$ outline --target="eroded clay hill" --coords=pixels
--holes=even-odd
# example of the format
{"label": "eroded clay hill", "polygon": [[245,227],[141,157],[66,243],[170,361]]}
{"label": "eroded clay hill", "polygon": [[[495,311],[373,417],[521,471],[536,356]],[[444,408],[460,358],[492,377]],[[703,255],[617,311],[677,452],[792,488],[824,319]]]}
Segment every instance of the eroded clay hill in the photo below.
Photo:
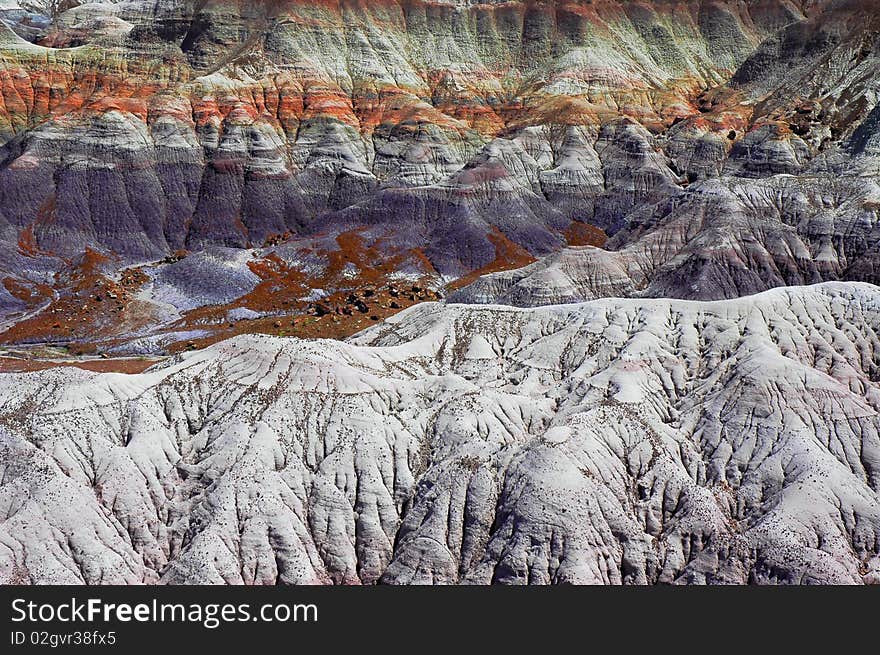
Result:
{"label": "eroded clay hill", "polygon": [[[732,297],[778,285],[841,279],[877,281],[878,21],[874,3],[851,0],[487,2],[353,1],[63,3],[55,13],[39,1],[3,0],[0,7],[0,308],[4,327],[31,318],[20,330],[0,337],[6,343],[47,343],[113,351],[122,341],[143,352],[163,351],[241,331],[300,332],[289,322],[323,296],[394,282],[393,272],[439,291],[451,280],[520,266],[569,246],[600,245],[615,252],[613,267],[580,284],[593,296],[625,292],[693,298]],[[103,258],[104,286],[136,278],[112,320],[93,304],[101,289],[72,284],[92,252]],[[277,307],[254,298],[266,291],[268,276]],[[368,279],[378,262],[393,263],[377,278]],[[361,328],[341,318],[340,335]]]}
{"label": "eroded clay hill", "polygon": [[609,300],[534,310],[427,303],[408,310],[346,343],[245,336],[174,359],[141,375],[99,374],[68,368],[25,374],[0,374],[0,581],[7,583],[535,583],[877,583],[880,578],[880,295],[872,285],[833,283],[806,288],[777,289],[751,298],[717,302]]}

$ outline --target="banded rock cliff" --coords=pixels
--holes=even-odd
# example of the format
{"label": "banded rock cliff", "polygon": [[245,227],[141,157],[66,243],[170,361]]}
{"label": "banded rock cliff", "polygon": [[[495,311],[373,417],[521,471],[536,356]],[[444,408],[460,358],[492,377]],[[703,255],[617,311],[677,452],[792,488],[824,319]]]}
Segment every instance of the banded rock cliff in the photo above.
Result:
{"label": "banded rock cliff", "polygon": [[[51,2],[6,0],[0,7],[0,243],[0,311],[10,322],[22,319],[69,292],[64,281],[91,250],[109,258],[107,274],[118,279],[127,266],[150,264],[149,278],[165,278],[163,259],[229,247],[296,267],[314,252],[313,238],[357,233],[367,246],[407,261],[407,269],[443,281],[506,268],[585,243],[622,253],[613,259],[639,294],[722,299],[777,286],[838,279],[876,281],[878,18],[872,3],[847,0],[488,2],[358,1],[306,2]],[[7,335],[6,342],[61,342],[81,337],[44,328]],[[169,327],[167,308],[148,297],[149,309],[122,323]],[[120,329],[115,338],[140,339],[150,330]],[[281,237],[288,250],[265,249]],[[107,330],[89,326],[92,341]],[[604,294],[598,281],[587,297]]]}

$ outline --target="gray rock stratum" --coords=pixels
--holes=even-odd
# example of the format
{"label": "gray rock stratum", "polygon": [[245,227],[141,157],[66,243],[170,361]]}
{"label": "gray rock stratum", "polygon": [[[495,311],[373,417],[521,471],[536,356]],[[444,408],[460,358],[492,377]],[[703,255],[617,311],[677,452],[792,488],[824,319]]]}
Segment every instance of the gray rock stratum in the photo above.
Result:
{"label": "gray rock stratum", "polygon": [[846,278],[880,284],[880,187],[875,176],[834,177],[806,173],[800,176],[782,175],[760,180],[722,177],[702,181],[631,217],[631,222],[610,240],[606,250],[590,247],[564,249],[522,269],[488,274],[450,297],[455,301],[536,306],[618,296],[670,297],[707,300],[733,298],[781,286],[810,284]]}
{"label": "gray rock stratum", "polygon": [[141,375],[96,374],[68,368],[0,377],[0,581],[39,583],[661,583],[880,583],[880,288],[861,283],[830,283],[811,287],[779,289],[731,301],[609,300],[534,309],[421,304],[342,343],[246,336],[176,358]]}

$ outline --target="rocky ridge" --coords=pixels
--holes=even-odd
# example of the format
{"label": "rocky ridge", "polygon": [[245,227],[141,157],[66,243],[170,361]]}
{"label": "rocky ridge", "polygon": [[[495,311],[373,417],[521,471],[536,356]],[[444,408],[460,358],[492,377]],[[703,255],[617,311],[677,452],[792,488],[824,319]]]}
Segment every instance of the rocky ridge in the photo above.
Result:
{"label": "rocky ridge", "polygon": [[529,310],[430,303],[418,305],[344,343],[246,336],[176,358],[141,375],[100,374],[68,369],[0,376],[0,512],[0,576],[4,582],[57,583],[624,583],[869,583],[880,576],[880,387],[880,294],[865,283],[782,289],[735,301],[611,300]]}

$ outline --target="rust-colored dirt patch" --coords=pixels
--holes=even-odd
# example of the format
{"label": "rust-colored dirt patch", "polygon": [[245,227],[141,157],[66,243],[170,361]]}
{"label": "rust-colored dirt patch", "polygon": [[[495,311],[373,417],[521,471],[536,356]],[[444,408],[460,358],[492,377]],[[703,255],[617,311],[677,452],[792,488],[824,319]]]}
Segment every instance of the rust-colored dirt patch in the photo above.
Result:
{"label": "rust-colored dirt patch", "polygon": [[[31,287],[7,278],[3,283],[11,293],[32,305],[36,305],[56,296],[48,306],[37,314],[15,324],[0,335],[0,344],[40,343],[69,344],[78,342],[89,344],[106,337],[113,336],[134,294],[149,278],[138,268],[124,270],[117,281],[106,275],[112,264],[110,258],[88,249],[83,257],[67,271],[57,274],[54,289],[44,285]],[[94,348],[84,347],[81,352],[92,352]]]}
{"label": "rust-colored dirt patch", "polygon": [[89,371],[101,373],[112,373],[135,374],[142,373],[160,361],[156,360],[136,358],[132,359],[118,359],[71,361],[60,361],[33,359],[26,359],[7,357],[0,357],[0,373],[32,372],[62,367],[74,367]]}
{"label": "rust-colored dirt patch", "polygon": [[[31,308],[46,307],[0,334],[0,345],[63,346],[73,359],[108,353],[137,335],[148,334],[161,340],[166,335],[163,347],[171,353],[202,348],[239,335],[259,333],[286,337],[344,339],[417,303],[441,300],[440,277],[421,249],[398,251],[386,248],[382,239],[368,241],[362,229],[338,234],[331,246],[316,246],[312,239],[294,247],[296,258],[322,262],[323,266],[303,269],[271,250],[246,262],[249,269],[260,279],[254,290],[227,304],[194,308],[174,323],[158,323],[155,307],[137,296],[150,279],[148,265],[119,270],[117,262],[91,249],[56,275],[54,287],[40,287],[9,278],[2,282],[16,297],[26,300]],[[487,235],[496,250],[493,261],[446,286],[445,292],[458,289],[489,273],[523,267],[535,261],[534,257],[495,228]],[[135,372],[150,365],[150,360],[89,359],[60,362],[49,357],[44,361],[33,359],[7,358],[0,370],[36,370],[58,366],[73,366],[98,371]],[[563,235],[570,245],[603,245],[607,239],[603,231],[587,223],[573,222]],[[291,247],[289,233],[267,239],[267,247]],[[229,314],[235,310],[249,310],[263,316],[250,319]],[[188,256],[186,251],[176,252],[159,265],[171,264]],[[197,338],[175,337],[180,332],[204,335]],[[323,295],[313,295],[314,290],[323,290]],[[328,243],[323,236],[316,243]]]}
{"label": "rust-colored dirt patch", "polygon": [[608,239],[607,235],[602,229],[590,224],[577,221],[573,221],[563,234],[569,246],[587,246],[604,247]]}
{"label": "rust-colored dirt patch", "polygon": [[[226,305],[199,308],[187,313],[183,321],[173,327],[180,330],[209,329],[212,334],[203,338],[174,344],[169,347],[170,352],[202,348],[237,335],[257,333],[304,338],[344,339],[416,303],[440,299],[440,295],[429,287],[435,270],[420,251],[392,253],[383,252],[380,241],[369,246],[359,230],[340,233],[335,239],[338,249],[309,252],[328,263],[322,273],[310,276],[288,265],[281,257],[273,253],[248,263],[249,268],[262,280],[252,292]],[[226,320],[229,310],[243,308],[272,315],[252,320],[243,320],[231,323]],[[407,261],[426,273],[416,281],[395,280],[395,275]],[[324,289],[328,294],[317,302],[302,301],[314,289]]]}
{"label": "rust-colored dirt patch", "polygon": [[450,291],[462,288],[472,283],[483,275],[496,272],[520,268],[535,262],[535,258],[523,248],[510,240],[497,228],[492,227],[494,231],[487,236],[496,248],[496,258],[490,263],[453,282],[449,286]]}
{"label": "rust-colored dirt patch", "polygon": [[9,277],[3,279],[2,284],[12,296],[24,302],[29,308],[33,308],[44,302],[53,296],[52,288],[47,285],[28,282]]}

